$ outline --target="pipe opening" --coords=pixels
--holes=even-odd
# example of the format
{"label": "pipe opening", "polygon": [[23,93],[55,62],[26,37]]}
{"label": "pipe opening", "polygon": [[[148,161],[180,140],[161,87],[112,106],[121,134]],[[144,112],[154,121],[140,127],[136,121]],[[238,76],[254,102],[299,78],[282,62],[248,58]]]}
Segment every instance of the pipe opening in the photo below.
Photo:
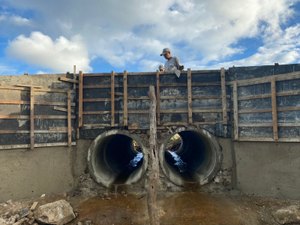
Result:
{"label": "pipe opening", "polygon": [[162,146],[160,158],[162,169],[168,178],[174,183],[178,185],[183,185],[186,183],[195,183],[204,184],[210,181],[219,169],[222,157],[220,146],[212,135],[203,130],[198,131],[194,130],[181,130],[170,137]]}
{"label": "pipe opening", "polygon": [[88,161],[90,172],[96,182],[100,183],[107,187],[118,184],[130,184],[135,182],[139,180],[146,169],[145,149],[142,145],[138,138],[124,131],[109,131],[102,134],[96,138],[90,147],[88,157]]}

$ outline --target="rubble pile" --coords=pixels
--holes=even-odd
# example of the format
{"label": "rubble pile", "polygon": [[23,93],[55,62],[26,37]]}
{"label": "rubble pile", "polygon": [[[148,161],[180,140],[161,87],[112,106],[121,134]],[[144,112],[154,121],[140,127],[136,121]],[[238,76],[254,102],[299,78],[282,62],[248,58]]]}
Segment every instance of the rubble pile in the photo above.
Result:
{"label": "rubble pile", "polygon": [[0,225],[35,225],[42,224],[63,225],[68,223],[76,218],[76,216],[69,202],[65,200],[60,200],[53,202],[41,205],[37,201],[30,205],[25,203],[21,204],[20,202],[13,202],[10,200],[0,205]]}

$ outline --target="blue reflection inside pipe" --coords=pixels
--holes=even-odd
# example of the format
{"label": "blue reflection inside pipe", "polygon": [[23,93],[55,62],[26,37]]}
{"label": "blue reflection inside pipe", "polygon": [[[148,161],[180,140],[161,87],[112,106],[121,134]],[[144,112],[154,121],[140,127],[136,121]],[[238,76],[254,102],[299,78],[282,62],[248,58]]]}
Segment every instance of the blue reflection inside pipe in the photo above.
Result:
{"label": "blue reflection inside pipe", "polygon": [[139,162],[143,159],[143,154],[142,152],[138,152],[132,160],[130,160],[129,165],[129,166],[133,167],[133,168],[138,166]]}
{"label": "blue reflection inside pipe", "polygon": [[180,173],[186,172],[186,165],[187,165],[176,152],[169,150],[166,151],[172,156],[172,157],[174,161],[174,164],[178,169]]}

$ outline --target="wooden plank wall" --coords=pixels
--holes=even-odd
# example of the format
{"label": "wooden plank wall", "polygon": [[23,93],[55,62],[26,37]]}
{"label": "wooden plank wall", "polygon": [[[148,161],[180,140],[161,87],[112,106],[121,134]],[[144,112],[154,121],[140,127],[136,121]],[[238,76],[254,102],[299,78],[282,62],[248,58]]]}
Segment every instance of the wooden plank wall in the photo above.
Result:
{"label": "wooden plank wall", "polygon": [[250,67],[233,67],[226,70],[222,68],[218,70],[183,71],[179,79],[172,73],[148,72],[131,73],[126,71],[119,73],[98,73],[86,74],[79,72],[78,79],[61,78],[62,81],[73,83],[73,90],[43,89],[37,86],[0,86],[0,149],[6,149],[19,147],[30,148],[42,146],[72,146],[76,138],[93,139],[105,130],[116,128],[142,132],[149,130],[149,114],[150,100],[148,94],[150,84],[155,87],[157,103],[157,129],[162,130],[167,130],[177,126],[194,126],[203,128],[220,137],[231,138],[237,141],[257,141],[300,142],[300,64],[281,65]]}
{"label": "wooden plank wall", "polygon": [[230,102],[230,97],[225,82],[225,76],[226,70],[194,71],[189,70],[182,73],[179,79],[174,74],[166,73],[129,73],[125,71],[121,73],[83,74],[83,78],[82,87],[78,86],[80,91],[82,89],[83,116],[82,123],[83,137],[88,137],[95,138],[89,131],[99,129],[99,133],[104,129],[109,129],[113,127],[143,130],[149,129],[149,99],[148,94],[149,86],[152,85],[156,87],[157,106],[157,117],[158,129],[166,129],[171,126],[176,126],[180,125],[185,126],[191,125],[204,127],[213,133],[220,136],[228,137],[227,125],[230,114],[229,106]]}
{"label": "wooden plank wall", "polygon": [[[272,66],[273,72],[269,66],[257,68],[250,68],[236,68],[235,81],[230,82],[233,88],[232,89],[234,116],[234,140],[241,141],[249,141],[300,142],[300,71],[294,71],[295,67],[292,65],[279,67],[276,75],[274,72],[277,66]],[[241,79],[245,74],[252,79]],[[257,75],[265,73],[264,77]],[[300,70],[299,66],[295,68]]]}
{"label": "wooden plank wall", "polygon": [[39,87],[30,86],[26,87],[6,86],[1,85],[0,90],[0,149],[29,148],[52,146],[70,146],[75,144],[74,139],[75,141],[75,96],[73,91],[69,90],[43,89]]}

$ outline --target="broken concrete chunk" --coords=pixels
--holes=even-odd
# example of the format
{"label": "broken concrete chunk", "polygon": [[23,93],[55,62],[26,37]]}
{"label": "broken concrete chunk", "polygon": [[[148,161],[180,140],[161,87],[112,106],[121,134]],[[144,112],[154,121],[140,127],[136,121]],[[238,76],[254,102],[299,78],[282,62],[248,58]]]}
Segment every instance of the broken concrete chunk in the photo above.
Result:
{"label": "broken concrete chunk", "polygon": [[35,213],[35,219],[39,222],[47,224],[62,225],[67,223],[71,221],[76,217],[71,206],[67,201],[63,200],[59,200],[59,201],[54,202],[43,205],[38,207]]}
{"label": "broken concrete chunk", "polygon": [[279,209],[274,213],[273,214],[274,217],[276,221],[280,224],[287,224],[300,223],[300,206],[294,205],[292,205],[287,207]]}

